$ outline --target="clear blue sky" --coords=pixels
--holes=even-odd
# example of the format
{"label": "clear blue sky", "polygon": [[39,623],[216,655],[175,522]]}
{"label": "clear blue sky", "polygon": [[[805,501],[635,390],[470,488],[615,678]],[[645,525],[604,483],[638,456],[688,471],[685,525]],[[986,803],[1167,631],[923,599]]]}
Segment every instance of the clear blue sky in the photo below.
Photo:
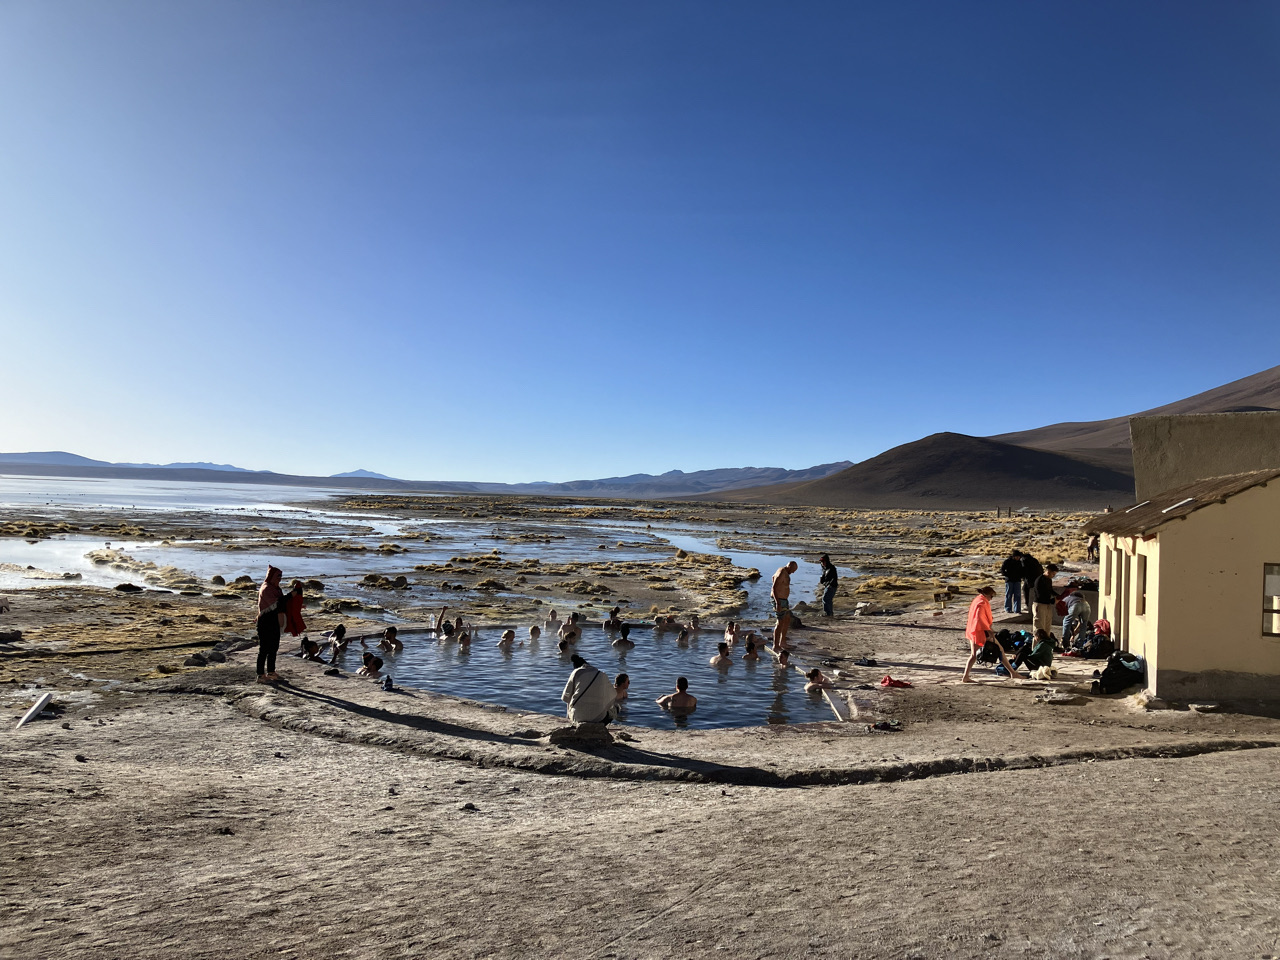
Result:
{"label": "clear blue sky", "polygon": [[1250,374],[1280,360],[1280,6],[1274,3],[1064,2],[385,2],[5,0],[0,6],[0,249],[1,451],[62,449],[114,461],[208,460],[319,475],[360,467],[416,479],[558,480],[751,464],[793,467],[868,455],[939,430],[986,435],[1053,422],[1124,415]]}

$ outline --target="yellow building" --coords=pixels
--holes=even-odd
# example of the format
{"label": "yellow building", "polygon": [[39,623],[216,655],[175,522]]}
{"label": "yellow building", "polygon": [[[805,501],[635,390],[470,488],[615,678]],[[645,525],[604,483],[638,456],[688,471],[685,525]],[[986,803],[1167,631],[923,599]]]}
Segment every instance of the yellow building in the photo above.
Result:
{"label": "yellow building", "polygon": [[1099,617],[1110,620],[1116,646],[1146,658],[1149,687],[1155,695],[1168,700],[1209,699],[1280,699],[1280,481],[1280,468],[1201,480],[1160,494],[1134,506],[1095,518],[1085,528],[1100,535]]}

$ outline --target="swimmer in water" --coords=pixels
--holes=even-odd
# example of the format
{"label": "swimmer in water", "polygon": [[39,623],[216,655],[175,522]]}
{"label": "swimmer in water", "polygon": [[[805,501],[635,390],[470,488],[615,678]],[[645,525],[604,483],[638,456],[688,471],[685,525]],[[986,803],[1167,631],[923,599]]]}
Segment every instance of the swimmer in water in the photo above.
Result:
{"label": "swimmer in water", "polygon": [[549,633],[554,633],[559,630],[561,623],[555,610],[551,609],[544,623],[545,630]]}
{"label": "swimmer in water", "polygon": [[329,643],[330,663],[334,663],[346,650],[349,641],[346,636],[346,627],[342,624],[338,624],[330,634]]}
{"label": "swimmer in water", "polygon": [[615,697],[616,701],[622,701],[627,699],[629,694],[629,676],[624,673],[619,673],[615,680]]}
{"label": "swimmer in water", "polygon": [[571,617],[570,620],[564,622],[560,629],[559,634],[562,639],[570,643],[576,643],[581,636],[581,629]]}
{"label": "swimmer in water", "polygon": [[567,640],[562,639],[558,642],[557,647],[558,651],[562,658],[571,654],[571,646]]}
{"label": "swimmer in water", "polygon": [[688,629],[681,629],[677,638],[677,644],[683,646],[688,646],[689,634]]}
{"label": "swimmer in water", "polygon": [[357,671],[357,675],[377,679],[383,666],[383,660],[378,657],[370,655],[370,659]]}
{"label": "swimmer in water", "polygon": [[746,643],[745,652],[742,658],[745,661],[758,661],[759,657],[754,640],[747,640]]}
{"label": "swimmer in water", "polygon": [[690,620],[686,627],[689,633],[692,634],[699,632],[701,628],[699,618],[699,617],[696,613],[691,615]]}
{"label": "swimmer in water", "polygon": [[611,643],[615,648],[624,649],[631,649],[635,647],[635,643],[629,640],[629,628],[626,624],[622,624],[619,629],[619,636]]}
{"label": "swimmer in water", "polygon": [[724,639],[731,647],[739,641],[739,628],[736,622],[730,620],[725,628]]}
{"label": "swimmer in water", "polygon": [[790,665],[790,651],[788,648],[784,648],[777,654],[777,666],[784,668],[788,668]]}
{"label": "swimmer in water", "polygon": [[615,606],[610,612],[609,617],[602,622],[603,629],[612,631],[620,629],[623,623],[619,616],[621,611],[620,607]]}
{"label": "swimmer in water", "polygon": [[320,647],[317,642],[304,637],[301,641],[299,654],[304,660],[314,662],[324,662],[320,656]]}
{"label": "swimmer in water", "polygon": [[515,644],[515,630],[509,629],[503,632],[496,646],[506,649],[511,649]]}
{"label": "swimmer in water", "polygon": [[460,649],[468,649],[471,643],[473,638],[472,634],[464,630],[457,634],[457,640]]}
{"label": "swimmer in water", "polygon": [[679,713],[688,713],[696,709],[697,699],[688,693],[688,680],[684,677],[678,677],[676,692],[657,698],[655,702],[664,709]]}
{"label": "swimmer in water", "polygon": [[657,616],[654,621],[654,625],[655,631],[659,633],[667,631],[677,629],[677,625],[674,616]]}
{"label": "swimmer in water", "polygon": [[528,636],[530,645],[537,643],[539,641],[541,634],[541,630],[539,626],[535,625],[530,627],[529,628]]}
{"label": "swimmer in water", "polygon": [[445,620],[445,614],[447,610],[447,606],[442,606],[435,620],[432,630],[440,637],[444,632],[445,626],[449,626],[451,631],[452,624]]}
{"label": "swimmer in water", "polygon": [[403,648],[403,644],[398,638],[398,629],[394,626],[389,626],[383,632],[381,639],[377,645],[379,649],[389,652],[400,652]]}
{"label": "swimmer in water", "polygon": [[814,692],[832,688],[832,683],[818,668],[814,668],[806,674],[807,682],[805,686],[805,692]]}
{"label": "swimmer in water", "polygon": [[718,651],[717,655],[711,658],[709,662],[711,666],[719,668],[731,665],[732,659],[730,655],[729,646],[726,642],[722,641],[718,643]]}

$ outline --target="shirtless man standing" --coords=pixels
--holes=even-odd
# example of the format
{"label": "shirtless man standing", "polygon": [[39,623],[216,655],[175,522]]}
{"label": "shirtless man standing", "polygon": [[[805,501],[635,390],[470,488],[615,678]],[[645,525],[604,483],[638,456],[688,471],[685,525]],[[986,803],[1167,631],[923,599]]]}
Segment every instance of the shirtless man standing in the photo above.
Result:
{"label": "shirtless man standing", "polygon": [[791,620],[789,600],[791,586],[790,577],[798,568],[797,561],[791,561],[776,572],[772,580],[771,595],[777,621],[773,633],[774,647],[777,652],[787,648],[787,633]]}

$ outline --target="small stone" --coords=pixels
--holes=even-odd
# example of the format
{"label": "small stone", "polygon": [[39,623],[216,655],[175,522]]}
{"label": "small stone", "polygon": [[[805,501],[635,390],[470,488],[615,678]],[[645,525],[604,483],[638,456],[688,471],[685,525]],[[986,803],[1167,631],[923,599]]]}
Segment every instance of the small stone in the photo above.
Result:
{"label": "small stone", "polygon": [[460,805],[459,809],[463,811],[478,811],[477,806],[471,802],[467,802],[467,803]]}
{"label": "small stone", "polygon": [[193,654],[184,660],[183,665],[185,666],[198,667],[203,667],[208,665],[208,662],[204,656],[200,654]]}
{"label": "small stone", "polygon": [[144,588],[132,583],[121,583],[116,585],[113,589],[120,592],[133,593],[142,592]]}
{"label": "small stone", "polygon": [[1209,702],[1205,703],[1193,703],[1189,704],[1190,709],[1195,712],[1202,713],[1215,713],[1221,711],[1221,704],[1214,702]]}
{"label": "small stone", "polygon": [[222,663],[226,661],[226,656],[223,652],[214,650],[210,652],[207,656],[208,661],[215,663]]}
{"label": "small stone", "polygon": [[88,758],[81,754],[77,754],[74,759],[78,762],[82,762],[83,763],[88,762]]}
{"label": "small stone", "polygon": [[234,835],[234,832],[232,828],[225,826],[216,828],[213,832],[217,835],[222,835],[227,836]]}
{"label": "small stone", "polygon": [[208,616],[204,614],[201,614],[195,618],[195,623],[205,624],[209,624],[212,622]]}

